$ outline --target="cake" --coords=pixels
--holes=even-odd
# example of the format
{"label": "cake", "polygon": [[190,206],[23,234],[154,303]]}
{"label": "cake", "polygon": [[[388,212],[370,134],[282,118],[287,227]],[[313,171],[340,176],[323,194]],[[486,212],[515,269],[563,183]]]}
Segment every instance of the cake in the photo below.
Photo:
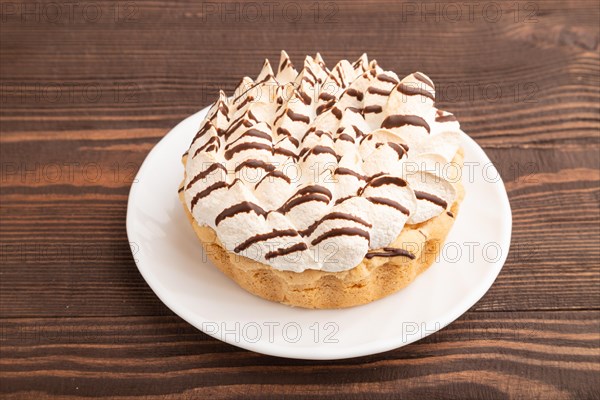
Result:
{"label": "cake", "polygon": [[354,63],[342,59],[330,71],[319,54],[306,57],[300,71],[296,70],[287,54],[282,52],[277,71],[273,70],[267,59],[255,81],[245,76],[229,98],[222,90],[210,108],[183,158],[185,172],[179,191],[181,203],[204,249],[203,254],[230,278],[247,291],[268,300],[305,308],[339,308],[366,304],[398,291],[409,284],[435,261],[458,213],[464,193],[460,178],[463,161],[459,123],[451,113],[436,109],[434,83],[424,74],[416,71],[400,79],[393,71],[385,71],[364,54]]}

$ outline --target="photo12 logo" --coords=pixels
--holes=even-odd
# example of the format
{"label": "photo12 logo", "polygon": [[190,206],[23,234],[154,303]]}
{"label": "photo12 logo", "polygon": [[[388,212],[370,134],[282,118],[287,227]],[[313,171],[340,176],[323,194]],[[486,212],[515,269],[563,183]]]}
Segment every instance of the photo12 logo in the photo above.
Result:
{"label": "photo12 logo", "polygon": [[[291,345],[302,341],[318,344],[334,345],[342,343],[340,339],[341,328],[339,322],[327,321],[315,321],[311,323],[301,323],[293,321],[274,321],[252,322],[228,321],[230,322],[203,322],[200,328],[203,332],[225,342],[237,344],[264,342],[273,343],[281,341]],[[402,343],[406,344],[419,340],[436,332],[442,328],[441,323],[437,322],[432,323],[405,321],[401,321],[400,326]]]}
{"label": "photo12 logo", "polygon": [[503,19],[507,19],[514,23],[538,23],[539,6],[537,2],[514,2],[510,3],[500,2],[408,2],[402,3],[401,10],[401,22],[448,22],[453,23],[483,21],[487,23],[497,23]]}
{"label": "photo12 logo", "polygon": [[274,343],[280,339],[287,343],[297,343],[304,339],[314,343],[333,344],[339,343],[337,336],[339,329],[339,325],[334,322],[322,322],[316,321],[308,326],[293,321],[283,322],[270,321],[258,322],[202,322],[201,330],[207,334],[226,342],[241,343],[256,343],[260,341],[266,341],[270,343]]}
{"label": "photo12 logo", "polygon": [[57,1],[47,2],[26,1],[22,2],[3,2],[0,6],[0,21],[4,24],[20,24],[24,25],[45,24],[63,25],[109,23],[115,24],[137,22],[139,17],[139,8],[135,2],[99,2]]}
{"label": "photo12 logo", "polygon": [[4,184],[16,183],[27,184],[39,183],[52,184],[96,183],[100,182],[116,184],[129,183],[136,183],[135,176],[139,168],[139,164],[132,162],[114,162],[108,165],[98,162],[60,161],[41,163],[12,162],[8,161],[0,163],[0,182]]}
{"label": "photo12 logo", "polygon": [[71,104],[94,103],[113,103],[117,104],[132,103],[138,103],[140,99],[140,86],[134,82],[114,82],[110,84],[95,82],[3,82],[0,86],[0,103],[7,104]]}
{"label": "photo12 logo", "polygon": [[201,11],[198,15],[203,22],[247,22],[251,23],[256,22],[297,22],[304,20],[315,23],[333,23],[338,22],[338,7],[337,3],[332,1],[318,2],[303,2],[289,1],[283,2],[265,1],[263,2],[203,2],[201,6]]}

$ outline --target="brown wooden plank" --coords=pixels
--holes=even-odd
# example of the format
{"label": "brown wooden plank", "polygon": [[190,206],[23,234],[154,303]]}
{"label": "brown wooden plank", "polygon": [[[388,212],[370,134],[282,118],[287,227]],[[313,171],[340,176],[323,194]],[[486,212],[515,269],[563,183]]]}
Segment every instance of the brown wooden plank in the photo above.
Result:
{"label": "brown wooden plank", "polygon": [[[211,102],[220,87],[231,91],[242,75],[256,75],[265,56],[277,60],[279,48],[287,48],[298,64],[304,54],[321,51],[327,60],[357,57],[365,50],[385,67],[399,72],[426,71],[437,83],[439,104],[457,113],[466,130],[485,145],[574,143],[598,145],[598,56],[597,7],[585,2],[499,2],[486,9],[488,13],[502,8],[502,16],[497,20],[484,13],[483,4],[471,10],[462,6],[461,20],[453,21],[452,11],[435,4],[438,14],[416,3],[374,2],[329,2],[333,15],[325,24],[323,13],[316,19],[311,4],[301,5],[302,15],[294,24],[280,9],[268,24],[245,18],[245,3],[229,2],[240,11],[228,17],[201,4],[173,4],[167,13],[155,1],[135,3],[134,20],[115,22],[110,3],[95,2],[105,17],[96,23],[85,23],[78,14],[65,24],[23,22],[11,14],[2,26],[4,62],[2,66],[3,93],[2,122],[4,132],[77,130],[126,128],[167,129],[186,116]],[[161,27],[171,26],[176,19],[178,30],[170,30],[166,41]],[[337,45],[352,41],[352,48]],[[375,23],[380,30],[367,29]],[[220,41],[228,46],[213,46]],[[364,26],[359,35],[356,26]]]}
{"label": "brown wooden plank", "polygon": [[187,398],[224,398],[244,394],[252,398],[272,398],[310,396],[315,399],[333,395],[346,398],[427,398],[434,395],[441,398],[594,398],[600,388],[596,379],[600,366],[600,355],[597,348],[600,328],[600,312],[475,312],[464,316],[449,326],[417,343],[379,355],[339,361],[303,361],[264,356],[237,348],[210,338],[175,317],[28,319],[1,319],[0,373],[3,383],[0,388],[4,398],[41,397],[67,395],[76,398],[91,396],[147,396],[151,398],[176,398],[181,395]]}
{"label": "brown wooden plank", "polygon": [[[112,139],[6,142],[0,150],[6,165],[13,165],[17,170],[3,176],[9,181],[1,189],[3,200],[0,236],[2,242],[0,308],[5,316],[148,315],[168,313],[142,279],[133,263],[125,231],[126,201],[132,175],[148,150],[121,148],[127,143],[143,143],[145,139]],[[505,179],[513,212],[513,240],[507,263],[492,289],[475,307],[481,310],[598,309],[600,295],[597,289],[600,284],[600,218],[598,207],[600,176],[597,151],[566,148],[558,150],[489,148],[488,153]],[[57,166],[56,153],[74,156],[69,162]],[[38,151],[34,159],[22,166],[19,161],[23,155]],[[99,166],[99,177],[89,168],[91,180],[86,178],[87,164]],[[474,168],[474,173],[483,174],[482,168]]]}
{"label": "brown wooden plank", "polygon": [[[600,104],[599,3],[582,0],[463,3],[374,1],[321,1],[316,15],[316,2],[279,2],[273,11],[258,1],[261,19],[253,19],[247,2],[110,2],[76,3],[73,15],[67,8],[73,3],[20,1],[1,3],[0,46],[0,390],[3,398],[107,397],[184,398],[382,398],[597,398],[600,336]],[[384,67],[404,74],[420,69],[436,81],[438,105],[457,114],[464,130],[483,146],[504,177],[513,211],[513,241],[507,263],[492,289],[459,321],[420,342],[385,354],[338,362],[295,361],[257,355],[210,339],[173,315],[148,288],[133,264],[124,227],[127,196],[132,178],[150,148],[177,122],[212,102],[219,88],[231,91],[243,75],[255,76],[266,56],[276,62],[280,49],[286,49],[298,66],[302,56],[319,51],[329,63],[342,58],[355,58],[365,51]],[[57,24],[50,21],[56,7],[61,13]],[[90,21],[97,9],[102,16]],[[294,21],[298,7],[303,14]]]}

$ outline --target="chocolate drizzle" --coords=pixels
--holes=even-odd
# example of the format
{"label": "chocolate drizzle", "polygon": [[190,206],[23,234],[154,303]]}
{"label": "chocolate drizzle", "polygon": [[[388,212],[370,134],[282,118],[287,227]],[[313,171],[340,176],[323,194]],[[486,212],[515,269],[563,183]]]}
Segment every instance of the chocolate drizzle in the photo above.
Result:
{"label": "chocolate drizzle", "polygon": [[315,82],[318,82],[319,80],[317,77],[310,68],[306,68],[305,71],[313,78]]}
{"label": "chocolate drizzle", "polygon": [[350,96],[355,97],[358,101],[362,101],[363,99],[363,93],[362,93],[357,90],[353,88],[350,88],[346,90],[346,94],[347,94]]}
{"label": "chocolate drizzle", "polygon": [[299,190],[284,203],[277,211],[283,214],[288,212],[296,206],[307,202],[314,201],[322,202],[327,204],[331,201],[332,197],[332,193],[326,188],[322,186],[318,185],[311,185],[303,188]]}
{"label": "chocolate drizzle", "polygon": [[447,114],[445,115],[439,111],[437,111],[435,121],[441,123],[448,122],[452,122],[457,121],[456,117],[452,114]]}
{"label": "chocolate drizzle", "polygon": [[335,201],[334,205],[337,205],[342,203],[356,196],[348,196],[340,198],[339,199]]}
{"label": "chocolate drizzle", "polygon": [[312,101],[311,97],[302,91],[298,91],[299,96],[302,101],[305,105],[309,105],[313,102]]}
{"label": "chocolate drizzle", "polygon": [[331,139],[333,139],[331,133],[326,131],[320,130],[313,130],[314,134],[319,137],[323,136],[324,135],[330,138]]}
{"label": "chocolate drizzle", "polygon": [[247,103],[254,100],[254,97],[249,95],[247,95],[243,102],[238,105],[238,109],[242,109]]}
{"label": "chocolate drizzle", "polygon": [[186,190],[190,188],[192,185],[198,181],[207,177],[212,173],[219,169],[223,171],[227,174],[227,170],[225,166],[223,164],[219,163],[213,163],[205,170],[196,175],[188,184],[186,187]]}
{"label": "chocolate drizzle", "polygon": [[380,205],[384,205],[395,209],[408,216],[409,216],[410,212],[410,211],[399,203],[390,199],[379,197],[367,197],[366,199],[373,203],[373,204]]}
{"label": "chocolate drizzle", "polygon": [[417,199],[422,200],[426,200],[441,207],[445,209],[447,208],[447,202],[444,200],[432,194],[420,191],[415,191],[415,195]]}
{"label": "chocolate drizzle", "polygon": [[245,91],[236,97],[234,98],[233,103],[235,103],[241,98],[249,92],[261,84],[265,83],[267,81],[273,77],[270,75],[266,75],[265,78],[260,81],[256,82],[249,88]]}
{"label": "chocolate drizzle", "polygon": [[255,203],[244,201],[228,208],[219,213],[215,219],[215,225],[217,225],[221,222],[226,219],[234,216],[240,213],[247,213],[251,211],[255,212],[258,215],[265,217],[267,212]]}
{"label": "chocolate drizzle", "polygon": [[233,156],[235,154],[239,152],[252,149],[259,150],[267,150],[271,153],[273,150],[271,144],[260,143],[256,142],[244,142],[246,143],[241,143],[226,151],[225,152],[224,156],[226,160],[230,160]]}
{"label": "chocolate drizzle", "polygon": [[234,171],[237,173],[238,172],[242,169],[245,168],[259,168],[263,169],[268,172],[275,170],[275,166],[271,164],[261,160],[255,159],[248,159],[250,160],[246,160],[238,165],[236,167]]}
{"label": "chocolate drizzle", "polygon": [[364,114],[371,113],[378,113],[382,112],[382,107],[379,105],[372,105],[363,108],[363,112]]}
{"label": "chocolate drizzle", "polygon": [[291,133],[287,129],[280,127],[278,127],[276,132],[277,132],[278,135],[282,135],[286,136],[291,137]]}
{"label": "chocolate drizzle", "polygon": [[407,125],[418,126],[422,127],[426,129],[429,134],[430,130],[430,125],[422,118],[418,116],[412,115],[390,115],[383,121],[381,127],[386,129],[395,128],[401,127]]}
{"label": "chocolate drizzle", "polygon": [[312,86],[316,85],[314,81],[310,79],[311,78],[307,76],[303,76],[302,81],[306,81],[308,83]]}
{"label": "chocolate drizzle", "polygon": [[401,93],[408,96],[422,95],[432,100],[434,102],[435,98],[433,94],[427,90],[417,87],[415,87],[403,84],[399,84],[396,89]]}
{"label": "chocolate drizzle", "polygon": [[286,66],[290,60],[288,59],[290,58],[284,58],[279,67],[279,71],[282,71]]}
{"label": "chocolate drizzle", "polygon": [[305,236],[304,237],[312,235],[314,232],[324,221],[340,219],[355,222],[367,227],[371,229],[372,225],[366,221],[358,217],[348,213],[338,212],[331,212],[312,224],[307,228],[299,232],[301,236]]}
{"label": "chocolate drizzle", "polygon": [[216,143],[217,144],[219,144],[219,139],[217,136],[213,136],[203,145],[196,150],[192,156],[193,159],[197,154],[198,154],[203,151],[209,151],[208,148],[212,145]]}
{"label": "chocolate drizzle", "polygon": [[384,96],[389,96],[391,92],[391,90],[386,90],[371,86],[367,89],[368,93]]}
{"label": "chocolate drizzle", "polygon": [[247,116],[248,114],[248,118],[252,120],[256,123],[260,123],[259,122],[255,115],[252,113],[253,112],[249,110]]}
{"label": "chocolate drizzle", "polygon": [[352,127],[355,132],[357,136],[357,137],[364,136],[366,135],[355,125],[352,125]]}
{"label": "chocolate drizzle", "polygon": [[288,200],[284,205],[280,207],[277,211],[283,214],[285,214],[295,207],[301,204],[308,202],[315,201],[322,202],[328,204],[330,200],[328,197],[318,193],[312,193],[308,194]]}
{"label": "chocolate drizzle", "polygon": [[326,92],[322,92],[319,96],[319,99],[327,101],[327,102],[336,100],[336,96],[333,95]]}
{"label": "chocolate drizzle", "polygon": [[335,117],[339,120],[342,118],[342,112],[339,108],[335,107],[334,106],[331,110]]}
{"label": "chocolate drizzle", "polygon": [[228,119],[229,108],[227,107],[228,106],[221,101],[218,104],[218,111],[220,112]]}
{"label": "chocolate drizzle", "polygon": [[399,82],[393,77],[382,73],[376,76],[377,79],[383,82],[387,82],[395,85]]}
{"label": "chocolate drizzle", "polygon": [[310,119],[308,116],[298,113],[293,112],[291,109],[288,109],[286,113],[289,118],[293,121],[304,122],[302,123],[308,124],[310,123]]}
{"label": "chocolate drizzle", "polygon": [[338,137],[339,140],[347,141],[353,143],[355,143],[355,139],[351,136],[347,134],[343,133],[344,134],[340,134]]}
{"label": "chocolate drizzle", "polygon": [[244,119],[244,115],[242,115],[232,122],[226,130],[220,132],[220,136],[223,136],[227,141],[231,134],[232,134],[237,131],[237,130],[243,123],[246,127],[245,122],[247,121]]}
{"label": "chocolate drizzle", "polygon": [[399,159],[402,159],[405,154],[406,154],[408,150],[408,146],[407,146],[393,142],[388,142],[387,145],[393,149],[398,155]]}
{"label": "chocolate drizzle", "polygon": [[328,110],[335,105],[335,100],[334,100],[327,103],[321,105],[317,107],[316,112],[316,114],[317,116]]}
{"label": "chocolate drizzle", "polygon": [[268,240],[280,237],[294,237],[298,235],[298,231],[291,229],[287,229],[285,230],[274,230],[270,232],[262,234],[258,234],[251,237],[240,244],[234,248],[234,252],[238,253],[245,250],[254,244],[259,242]]}
{"label": "chocolate drizzle", "polygon": [[222,188],[226,188],[229,186],[226,182],[222,181],[213,184],[209,186],[205,189],[197,193],[193,198],[191,202],[191,210],[192,212],[194,208],[199,200],[207,196],[214,191]]}
{"label": "chocolate drizzle", "polygon": [[379,173],[369,178],[367,184],[358,191],[357,195],[362,195],[367,188],[370,187],[374,188],[379,187],[386,185],[395,185],[401,187],[405,187],[407,184],[405,180],[399,177],[388,175],[382,174],[384,173]]}
{"label": "chocolate drizzle", "polygon": [[329,154],[337,158],[338,158],[338,156],[333,148],[326,146],[318,145],[311,148],[305,148],[301,151],[300,156],[304,161],[311,155],[328,154]]}
{"label": "chocolate drizzle", "polygon": [[279,120],[285,115],[285,112],[280,113],[282,114],[277,115],[273,122],[274,125],[276,125]]}
{"label": "chocolate drizzle", "polygon": [[298,155],[297,155],[292,151],[288,149],[281,147],[275,147],[273,150],[273,154],[276,155],[280,155],[291,158],[295,160],[299,159],[298,158]]}
{"label": "chocolate drizzle", "polygon": [[339,167],[334,171],[334,175],[349,175],[354,177],[360,180],[367,180],[367,176],[362,175],[355,171],[351,169],[343,167]]}
{"label": "chocolate drizzle", "polygon": [[304,195],[308,193],[318,193],[322,194],[326,196],[330,199],[332,198],[332,194],[330,190],[323,186],[319,185],[311,185],[303,188],[297,191],[293,196],[300,196]]}
{"label": "chocolate drizzle", "polygon": [[407,182],[403,179],[399,177],[387,175],[376,177],[369,181],[368,186],[373,187],[379,187],[385,185],[394,185],[404,187],[407,185]]}
{"label": "chocolate drizzle", "polygon": [[433,82],[419,72],[417,72],[413,74],[415,78],[416,79],[424,83],[433,89],[435,88]]}
{"label": "chocolate drizzle", "polygon": [[322,234],[316,238],[311,242],[311,245],[316,245],[323,241],[334,237],[343,236],[357,236],[365,238],[369,243],[370,239],[370,236],[368,232],[362,229],[354,227],[345,227],[343,228],[339,228],[333,229]]}
{"label": "chocolate drizzle", "polygon": [[225,147],[226,151],[228,149],[234,144],[240,140],[247,137],[256,137],[262,139],[269,140],[267,141],[271,142],[272,138],[271,134],[261,131],[257,129],[249,129],[240,136],[240,137],[233,141],[228,143]]}
{"label": "chocolate drizzle", "polygon": [[303,141],[312,133],[316,132],[316,128],[313,126],[306,131],[301,139],[301,142],[305,142]]}
{"label": "chocolate drizzle", "polygon": [[370,259],[377,257],[395,257],[400,256],[407,257],[412,260],[413,260],[417,257],[408,251],[400,248],[385,247],[380,251],[369,251],[365,256],[365,258]]}
{"label": "chocolate drizzle", "polygon": [[266,179],[270,177],[282,179],[288,183],[288,184],[291,183],[291,179],[281,171],[275,170],[268,173],[255,185],[255,189]]}
{"label": "chocolate drizzle", "polygon": [[273,258],[282,256],[290,254],[298,251],[302,251],[307,250],[307,246],[305,242],[300,242],[288,248],[282,248],[275,251],[269,252],[265,255],[265,259],[269,260]]}
{"label": "chocolate drizzle", "polygon": [[211,127],[215,127],[209,122],[207,122],[201,127],[194,137],[192,141],[192,144],[199,138],[203,136]]}

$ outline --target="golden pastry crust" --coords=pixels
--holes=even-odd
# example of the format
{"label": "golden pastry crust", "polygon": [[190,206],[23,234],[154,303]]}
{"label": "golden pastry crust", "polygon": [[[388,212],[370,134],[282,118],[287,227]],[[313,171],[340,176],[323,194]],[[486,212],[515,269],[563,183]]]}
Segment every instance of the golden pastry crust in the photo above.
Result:
{"label": "golden pastry crust", "polygon": [[[244,289],[262,298],[288,305],[306,308],[321,309],[342,308],[366,304],[396,292],[410,284],[415,278],[435,261],[452,226],[464,196],[464,190],[460,180],[454,184],[457,191],[457,198],[450,208],[450,213],[445,211],[436,217],[417,225],[406,225],[394,242],[389,247],[406,249],[416,256],[413,260],[405,256],[364,258],[360,264],[350,270],[338,272],[327,272],[315,270],[306,270],[300,273],[289,271],[281,271],[225,249],[212,228],[198,225],[185,204],[183,192],[179,196],[188,217],[204,248],[206,256],[224,273]],[[462,167],[462,152],[458,152],[453,161]]]}

